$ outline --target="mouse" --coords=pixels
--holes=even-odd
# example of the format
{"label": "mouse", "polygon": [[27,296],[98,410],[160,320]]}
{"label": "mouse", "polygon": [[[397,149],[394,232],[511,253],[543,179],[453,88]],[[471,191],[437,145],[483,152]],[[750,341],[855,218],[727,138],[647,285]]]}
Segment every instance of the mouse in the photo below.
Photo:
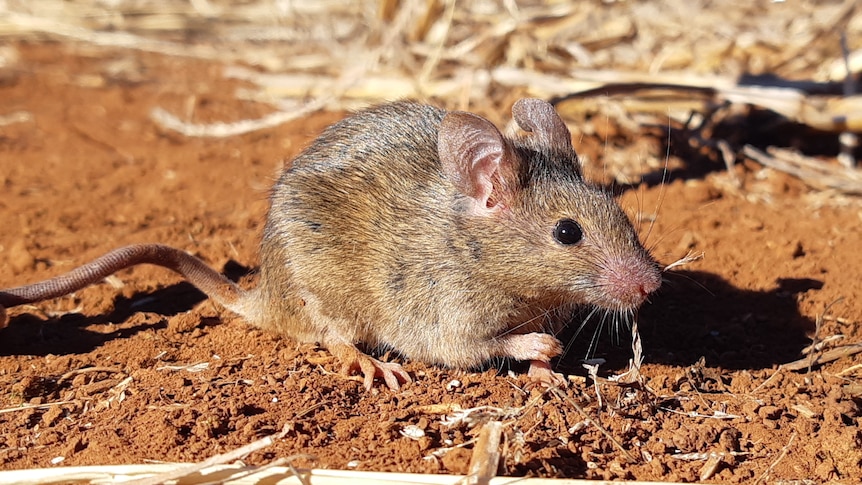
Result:
{"label": "mouse", "polygon": [[0,325],[8,326],[7,308],[62,296],[98,282],[118,270],[140,264],[155,264],[175,271],[215,301],[253,325],[305,342],[317,342],[339,359],[342,372],[359,374],[368,391],[377,379],[394,391],[412,380],[399,363],[376,359],[360,348],[393,351],[404,359],[470,371],[498,358],[529,362],[528,376],[542,383],[560,383],[562,376],[552,370],[551,360],[563,351],[557,335],[585,305],[628,318],[661,286],[662,273],[658,264],[641,243],[633,224],[608,190],[585,179],[568,127],[549,102],[526,97],[514,103],[511,114],[518,132],[506,136],[488,119],[465,111],[451,111],[411,100],[393,101],[360,110],[328,127],[282,170],[273,187],[260,245],[258,279],[254,288],[244,289],[190,253],[161,244],[137,244],[116,249],[63,275],[24,286],[0,290]]}

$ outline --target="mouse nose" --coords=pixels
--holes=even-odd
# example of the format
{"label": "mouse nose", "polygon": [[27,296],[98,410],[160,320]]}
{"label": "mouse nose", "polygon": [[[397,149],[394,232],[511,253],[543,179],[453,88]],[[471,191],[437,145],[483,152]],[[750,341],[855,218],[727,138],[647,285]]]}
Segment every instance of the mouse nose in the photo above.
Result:
{"label": "mouse nose", "polygon": [[625,258],[616,261],[612,264],[608,264],[599,280],[599,286],[605,290],[610,301],[610,306],[615,306],[622,309],[633,309],[639,307],[647,298],[661,286],[661,275],[657,266],[651,261],[641,258]]}
{"label": "mouse nose", "polygon": [[644,299],[659,289],[661,284],[661,274],[657,267],[652,267],[652,271],[648,271],[648,275],[646,279],[639,287],[640,292]]}

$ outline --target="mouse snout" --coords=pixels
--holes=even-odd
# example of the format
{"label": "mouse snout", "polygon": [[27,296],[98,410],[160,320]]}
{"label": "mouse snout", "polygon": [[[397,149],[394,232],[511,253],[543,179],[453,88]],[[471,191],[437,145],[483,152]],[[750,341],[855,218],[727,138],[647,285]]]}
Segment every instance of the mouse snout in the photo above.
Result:
{"label": "mouse snout", "polygon": [[647,297],[658,289],[661,283],[661,273],[656,264],[649,260],[635,257],[618,259],[610,262],[599,275],[597,286],[607,295],[606,306],[616,309],[635,309],[643,303]]}

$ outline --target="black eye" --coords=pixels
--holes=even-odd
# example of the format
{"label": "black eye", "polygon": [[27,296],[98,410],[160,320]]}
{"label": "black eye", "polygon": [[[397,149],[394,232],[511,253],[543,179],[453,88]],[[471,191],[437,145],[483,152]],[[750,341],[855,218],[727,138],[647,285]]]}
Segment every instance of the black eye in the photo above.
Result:
{"label": "black eye", "polygon": [[578,223],[570,219],[561,219],[555,226],[553,235],[558,242],[565,245],[570,245],[575,244],[581,241],[583,237],[583,231]]}

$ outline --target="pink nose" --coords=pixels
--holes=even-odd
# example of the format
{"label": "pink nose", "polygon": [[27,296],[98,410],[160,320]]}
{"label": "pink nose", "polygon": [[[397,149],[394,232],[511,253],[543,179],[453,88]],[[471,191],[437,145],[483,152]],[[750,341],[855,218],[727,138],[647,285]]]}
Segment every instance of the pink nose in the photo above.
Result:
{"label": "pink nose", "polygon": [[617,261],[615,265],[609,265],[600,277],[600,285],[606,292],[613,305],[630,308],[635,308],[642,304],[648,296],[659,288],[661,283],[661,274],[657,267],[650,261],[641,259],[630,259],[623,261]]}
{"label": "pink nose", "polygon": [[661,284],[661,274],[657,268],[650,268],[652,269],[646,282],[643,282],[638,288],[644,299],[650,294],[658,290]]}

